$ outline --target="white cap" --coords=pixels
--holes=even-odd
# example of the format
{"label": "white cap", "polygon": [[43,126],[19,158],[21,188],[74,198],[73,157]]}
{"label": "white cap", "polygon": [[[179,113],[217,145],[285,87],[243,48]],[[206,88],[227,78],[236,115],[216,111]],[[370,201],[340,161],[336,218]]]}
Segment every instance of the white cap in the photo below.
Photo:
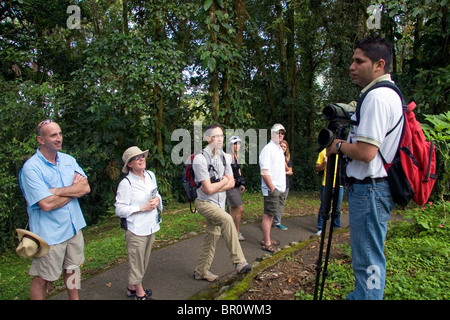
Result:
{"label": "white cap", "polygon": [[286,133],[286,131],[283,125],[279,124],[275,124],[271,129],[272,132],[279,132],[281,130],[285,131]]}
{"label": "white cap", "polygon": [[241,139],[237,136],[232,136],[229,141],[230,144],[235,144],[233,143],[241,142]]}

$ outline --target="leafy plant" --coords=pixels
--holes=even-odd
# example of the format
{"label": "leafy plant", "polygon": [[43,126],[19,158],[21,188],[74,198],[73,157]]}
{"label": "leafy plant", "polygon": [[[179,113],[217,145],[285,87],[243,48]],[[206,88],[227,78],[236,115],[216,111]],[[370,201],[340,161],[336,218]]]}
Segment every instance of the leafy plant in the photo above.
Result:
{"label": "leafy plant", "polygon": [[420,209],[418,208],[406,210],[404,215],[405,219],[413,219],[415,223],[419,226],[419,235],[432,234],[436,234],[449,237],[450,226],[448,222],[447,216],[447,212],[450,207],[450,202],[442,202],[434,203],[430,202]]}
{"label": "leafy plant", "polygon": [[440,187],[440,199],[444,202],[444,196],[449,196],[450,192],[450,147],[449,143],[450,139],[450,111],[445,112],[445,113],[437,115],[425,115],[426,120],[431,124],[423,124],[422,127],[427,138],[431,140],[435,143],[437,154],[437,162],[439,165],[441,180],[438,187]]}

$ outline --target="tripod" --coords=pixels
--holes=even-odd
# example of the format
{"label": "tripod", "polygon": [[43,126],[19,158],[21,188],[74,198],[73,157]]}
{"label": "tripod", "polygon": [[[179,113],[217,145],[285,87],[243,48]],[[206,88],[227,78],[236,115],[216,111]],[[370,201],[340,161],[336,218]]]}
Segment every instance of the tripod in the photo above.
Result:
{"label": "tripod", "polygon": [[[331,247],[334,222],[337,215],[336,210],[339,199],[339,188],[343,184],[341,180],[343,168],[343,159],[342,154],[333,154],[328,157],[326,175],[325,187],[323,197],[323,221],[319,254],[316,267],[317,274],[314,295],[314,300],[316,300],[320,290],[319,300],[322,300],[323,291],[326,278],[328,274],[327,268]],[[330,209],[332,206],[332,209],[328,240],[325,256],[324,265],[322,269],[322,261],[327,223],[330,218]],[[336,172],[336,176],[334,186],[334,193],[333,190],[333,181]],[[336,161],[338,161],[338,166],[336,171]],[[320,284],[321,274],[322,276],[322,280]]]}

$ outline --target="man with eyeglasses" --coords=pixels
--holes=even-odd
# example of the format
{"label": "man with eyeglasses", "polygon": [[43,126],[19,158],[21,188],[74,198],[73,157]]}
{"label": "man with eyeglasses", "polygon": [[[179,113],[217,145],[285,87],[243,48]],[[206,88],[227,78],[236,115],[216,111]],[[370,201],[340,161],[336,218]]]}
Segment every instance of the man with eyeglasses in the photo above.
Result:
{"label": "man with eyeglasses", "polygon": [[80,266],[84,260],[84,241],[81,229],[86,226],[85,220],[78,201],[79,198],[90,192],[89,184],[85,173],[72,156],[61,152],[63,138],[60,126],[52,120],[46,120],[39,123],[36,129],[39,146],[35,154],[27,160],[19,173],[19,184],[26,200],[30,231],[42,237],[50,246],[50,250],[48,254],[40,258],[33,258],[29,272],[33,277],[30,288],[30,300],[42,300],[46,298],[48,283],[57,280],[61,274],[61,269],[64,269],[64,280],[70,300],[77,300],[80,277]]}
{"label": "man with eyeglasses", "polygon": [[262,150],[259,157],[259,163],[261,171],[261,186],[264,199],[264,212],[261,225],[263,235],[262,246],[262,250],[272,253],[276,252],[275,246],[279,245],[279,241],[271,239],[271,228],[274,220],[274,216],[282,214],[284,210],[286,183],[285,160],[284,153],[280,145],[280,136],[285,134],[285,128],[280,124],[275,124],[271,129],[271,140]]}
{"label": "man with eyeglasses", "polygon": [[237,231],[232,217],[225,211],[226,191],[234,187],[235,183],[230,163],[226,159],[225,155],[222,149],[224,139],[223,130],[221,126],[217,124],[209,125],[205,130],[205,138],[209,144],[201,152],[195,156],[192,167],[194,171],[196,184],[201,183],[201,187],[197,191],[197,197],[195,204],[198,212],[206,218],[206,233],[203,242],[202,250],[196,267],[194,271],[194,279],[215,282],[220,277],[210,272],[210,267],[214,258],[216,244],[221,235],[224,237],[228,249],[230,253],[230,258],[235,266],[236,273],[243,273],[248,272],[252,269],[251,265],[247,263],[240,244]]}

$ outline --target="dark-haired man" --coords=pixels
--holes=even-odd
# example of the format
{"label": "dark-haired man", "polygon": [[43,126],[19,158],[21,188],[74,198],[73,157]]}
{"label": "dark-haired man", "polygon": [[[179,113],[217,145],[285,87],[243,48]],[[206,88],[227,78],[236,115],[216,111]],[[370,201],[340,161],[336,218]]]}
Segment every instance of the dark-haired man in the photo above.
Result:
{"label": "dark-haired man", "polygon": [[224,237],[226,245],[230,253],[230,258],[234,264],[237,272],[242,273],[250,271],[253,267],[247,263],[240,244],[237,231],[232,217],[225,211],[226,191],[234,187],[235,183],[230,162],[226,160],[225,154],[222,149],[223,147],[224,136],[222,127],[217,124],[209,125],[205,130],[205,138],[209,144],[201,152],[195,156],[192,167],[195,172],[195,183],[201,183],[201,187],[197,191],[197,197],[195,204],[198,212],[206,218],[206,233],[203,242],[202,250],[196,267],[194,271],[194,278],[197,280],[204,280],[212,282],[218,280],[218,276],[210,272],[210,267],[214,258],[216,244],[221,235]]}
{"label": "dark-haired man", "polygon": [[[347,190],[347,196],[349,205],[350,231],[353,269],[355,277],[355,290],[348,295],[346,299],[371,300],[382,300],[384,291],[386,270],[386,262],[384,254],[384,243],[390,211],[395,207],[386,178],[387,175],[380,152],[387,162],[391,162],[396,152],[402,130],[402,123],[398,121],[402,116],[402,102],[400,97],[394,90],[384,87],[380,87],[369,92],[362,102],[359,125],[352,125],[347,141],[335,139],[331,146],[327,148],[327,155],[340,152],[352,160],[347,166],[346,171],[350,184]],[[355,47],[350,72],[355,84],[363,88],[362,94],[379,81],[392,81],[388,72],[392,61],[392,45],[381,38],[375,37],[369,37],[358,42]],[[357,120],[354,114],[351,120]]]}

